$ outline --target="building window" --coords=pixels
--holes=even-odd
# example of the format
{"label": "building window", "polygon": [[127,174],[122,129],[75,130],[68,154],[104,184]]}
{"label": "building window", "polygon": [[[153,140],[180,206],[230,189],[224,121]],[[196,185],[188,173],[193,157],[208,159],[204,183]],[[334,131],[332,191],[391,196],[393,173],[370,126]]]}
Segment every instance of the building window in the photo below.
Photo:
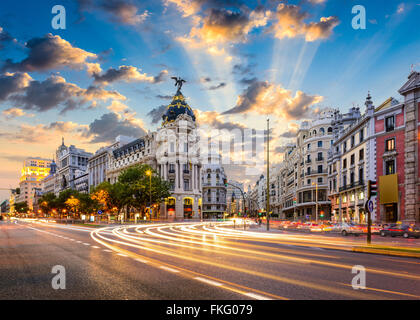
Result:
{"label": "building window", "polygon": [[393,159],[391,160],[389,160],[385,162],[385,175],[395,174],[395,160]]}
{"label": "building window", "polygon": [[364,130],[362,130],[364,129],[360,130],[359,135],[359,141],[360,143],[363,142],[364,138]]}
{"label": "building window", "polygon": [[395,138],[390,139],[386,140],[385,145],[385,151],[391,151],[395,150]]}
{"label": "building window", "polygon": [[343,169],[346,169],[347,167],[347,159],[343,159]]}
{"label": "building window", "polygon": [[188,152],[188,143],[184,143],[184,152]]}
{"label": "building window", "polygon": [[322,173],[323,169],[323,166],[322,165],[318,165],[318,173]]}
{"label": "building window", "polygon": [[318,161],[322,161],[323,160],[323,156],[322,152],[319,152],[318,155],[317,159]]}
{"label": "building window", "polygon": [[175,180],[174,179],[170,179],[169,182],[170,186],[170,190],[172,190],[172,192],[175,188]]}
{"label": "building window", "polygon": [[344,154],[347,150],[347,142],[346,140],[343,144],[343,152]]}
{"label": "building window", "polygon": [[350,163],[351,161],[351,165],[354,165],[355,161],[355,154],[352,154],[350,160],[351,158]]}
{"label": "building window", "polygon": [[322,143],[323,145],[322,141],[318,141],[318,148],[322,147]]}
{"label": "building window", "polygon": [[311,179],[308,179],[307,182],[308,185],[312,184],[311,183]]}
{"label": "building window", "polygon": [[175,173],[175,165],[173,164],[169,164],[169,173]]}
{"label": "building window", "polygon": [[360,149],[359,152],[359,161],[363,160],[364,158],[364,149]]}
{"label": "building window", "polygon": [[171,153],[175,152],[174,148],[174,144],[172,141],[170,144],[170,151]]}
{"label": "building window", "polygon": [[360,184],[363,184],[364,178],[364,172],[363,168],[360,168],[359,171],[359,180]]}
{"label": "building window", "polygon": [[393,131],[395,127],[395,120],[394,116],[392,116],[385,118],[385,120],[386,132]]}
{"label": "building window", "polygon": [[322,185],[323,181],[323,179],[324,178],[320,177],[317,179],[318,183],[321,183]]}
{"label": "building window", "polygon": [[190,189],[189,186],[189,179],[184,179],[184,190],[186,190],[186,191]]}
{"label": "building window", "polygon": [[310,148],[311,144],[309,144],[311,143],[307,144],[307,149],[309,152]]}
{"label": "building window", "polygon": [[351,148],[353,148],[355,144],[355,137],[353,136],[351,136]]}

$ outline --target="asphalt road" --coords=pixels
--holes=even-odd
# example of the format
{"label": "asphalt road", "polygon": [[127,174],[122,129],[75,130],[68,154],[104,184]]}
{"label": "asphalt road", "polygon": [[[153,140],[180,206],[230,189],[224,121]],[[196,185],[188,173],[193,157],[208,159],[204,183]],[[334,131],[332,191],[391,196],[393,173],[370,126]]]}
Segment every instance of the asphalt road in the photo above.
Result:
{"label": "asphalt road", "polygon": [[[132,226],[115,226],[99,229],[42,223],[14,222],[0,222],[0,299],[183,299],[187,300],[204,299],[420,299],[420,259],[414,259],[348,252],[341,250],[331,250],[332,245],[340,241],[316,235],[283,234],[233,230],[220,224],[185,223]],[[366,289],[353,289],[351,284],[354,275],[351,268],[356,265],[364,266],[366,273]],[[56,265],[64,266],[66,274],[66,289],[52,289],[53,274],[51,269]],[[352,240],[339,240],[344,243]]]}

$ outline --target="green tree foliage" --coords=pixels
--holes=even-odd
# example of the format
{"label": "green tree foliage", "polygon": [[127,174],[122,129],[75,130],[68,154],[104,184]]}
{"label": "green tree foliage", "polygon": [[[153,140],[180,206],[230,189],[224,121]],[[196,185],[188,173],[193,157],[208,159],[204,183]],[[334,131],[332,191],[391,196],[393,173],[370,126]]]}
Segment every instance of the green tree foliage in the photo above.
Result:
{"label": "green tree foliage", "polygon": [[[118,178],[119,183],[123,185],[125,204],[140,210],[149,205],[150,194],[152,203],[160,203],[162,199],[170,196],[170,187],[169,182],[162,180],[160,176],[147,164],[140,164],[128,168],[122,171]],[[151,180],[147,172],[151,172],[152,174]]]}
{"label": "green tree foliage", "polygon": [[16,212],[21,214],[22,213],[26,213],[29,209],[28,205],[27,205],[26,201],[23,201],[15,203],[14,207]]}

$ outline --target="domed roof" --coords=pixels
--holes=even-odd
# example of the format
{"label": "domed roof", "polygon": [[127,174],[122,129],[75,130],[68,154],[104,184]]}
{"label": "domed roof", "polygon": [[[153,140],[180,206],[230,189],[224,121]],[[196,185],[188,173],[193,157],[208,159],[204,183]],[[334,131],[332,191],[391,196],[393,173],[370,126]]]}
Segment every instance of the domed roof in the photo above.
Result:
{"label": "domed roof", "polygon": [[175,120],[178,116],[182,114],[186,114],[190,116],[195,123],[195,117],[194,113],[189,105],[186,103],[185,98],[179,89],[176,94],[174,96],[171,103],[168,106],[165,112],[162,117],[163,120],[162,125]]}

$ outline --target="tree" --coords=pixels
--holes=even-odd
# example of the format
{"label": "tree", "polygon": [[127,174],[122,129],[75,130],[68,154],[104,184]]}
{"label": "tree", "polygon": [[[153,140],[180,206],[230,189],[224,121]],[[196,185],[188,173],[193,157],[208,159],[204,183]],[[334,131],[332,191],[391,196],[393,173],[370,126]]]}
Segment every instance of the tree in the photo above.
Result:
{"label": "tree", "polygon": [[39,199],[38,202],[43,210],[48,213],[57,208],[57,198],[54,193],[50,193],[52,192],[42,195]]}
{"label": "tree", "polygon": [[[149,204],[151,198],[152,203],[160,203],[165,198],[170,197],[170,186],[169,182],[162,180],[160,176],[147,164],[140,164],[128,168],[122,171],[117,180],[123,185],[124,194],[123,192],[125,203],[128,207],[133,207],[141,211]],[[147,175],[147,172],[151,172],[152,176]]]}
{"label": "tree", "polygon": [[26,201],[20,201],[22,202],[18,202],[14,204],[15,210],[16,212],[20,214],[25,213],[29,210],[29,208]]}
{"label": "tree", "polygon": [[129,193],[127,185],[124,185],[119,182],[114,183],[116,184],[111,184],[108,182],[103,182],[97,186],[93,189],[91,193],[91,197],[97,201],[104,211],[106,211],[109,213],[116,213],[121,211],[121,210],[126,204],[129,197]]}
{"label": "tree", "polygon": [[80,200],[74,196],[72,194],[65,202],[65,204],[70,211],[74,213],[74,215],[77,215],[78,211],[80,208]]}

